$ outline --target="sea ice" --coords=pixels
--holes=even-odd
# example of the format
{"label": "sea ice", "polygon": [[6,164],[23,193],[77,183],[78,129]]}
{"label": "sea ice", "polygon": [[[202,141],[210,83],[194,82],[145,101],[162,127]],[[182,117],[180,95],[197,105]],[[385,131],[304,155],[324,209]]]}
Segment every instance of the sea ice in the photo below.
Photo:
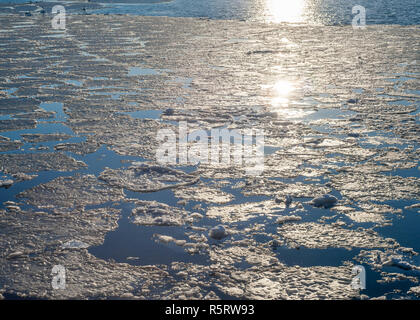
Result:
{"label": "sea ice", "polygon": [[13,185],[14,181],[10,179],[6,179],[8,180],[0,180],[0,188],[8,188]]}
{"label": "sea ice", "polygon": [[218,225],[218,226],[211,228],[209,232],[209,236],[214,239],[219,240],[220,240],[228,236],[228,234],[226,231],[225,227],[221,225]]}
{"label": "sea ice", "polygon": [[146,163],[135,163],[127,169],[122,170],[118,170],[107,168],[100,174],[99,179],[112,186],[122,187],[135,192],[156,192],[156,191],[190,185],[196,183],[200,178],[192,174],[188,174],[182,171],[163,166]]}
{"label": "sea ice", "polygon": [[140,225],[146,225],[169,226],[179,226],[184,224],[184,219],[187,215],[187,212],[178,208],[170,206],[166,204],[154,201],[147,201],[135,200],[136,207],[132,211],[131,216],[132,214],[133,220],[132,218],[133,223]]}
{"label": "sea ice", "polygon": [[282,216],[278,218],[277,217],[276,223],[278,224],[282,224],[288,222],[293,222],[302,220],[303,219],[299,216],[292,215],[290,216]]}
{"label": "sea ice", "polygon": [[275,202],[278,203],[283,203],[283,202],[285,203],[286,207],[289,207],[292,202],[292,196],[288,195],[286,195],[285,199],[278,197],[275,198]]}
{"label": "sea ice", "polygon": [[313,206],[318,207],[330,208],[336,204],[338,200],[336,197],[328,194],[315,198],[310,202]]}
{"label": "sea ice", "polygon": [[89,247],[89,245],[81,241],[77,240],[72,240],[65,243],[60,247],[63,249],[84,249]]}

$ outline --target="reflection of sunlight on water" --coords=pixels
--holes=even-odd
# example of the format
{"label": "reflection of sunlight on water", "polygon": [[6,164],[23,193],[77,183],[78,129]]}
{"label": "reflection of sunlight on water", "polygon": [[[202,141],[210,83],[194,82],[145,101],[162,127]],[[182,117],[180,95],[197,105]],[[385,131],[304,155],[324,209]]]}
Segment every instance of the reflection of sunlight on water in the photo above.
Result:
{"label": "reflection of sunlight on water", "polygon": [[304,118],[312,113],[314,113],[314,111],[307,110],[298,108],[282,108],[284,109],[280,109],[276,110],[277,116],[278,118],[283,119],[300,119]]}
{"label": "reflection of sunlight on water", "polygon": [[275,94],[281,97],[288,96],[295,88],[293,84],[291,82],[282,80],[275,83],[275,85],[273,87]]}
{"label": "reflection of sunlight on water", "polygon": [[267,15],[268,16],[267,21],[276,23],[283,22],[303,22],[303,13],[305,4],[305,0],[266,0],[266,3],[265,3]]}
{"label": "reflection of sunlight on water", "polygon": [[277,109],[279,109],[287,107],[289,103],[289,95],[296,89],[294,84],[292,82],[285,80],[280,80],[272,85],[264,86],[262,87],[269,89],[270,102],[272,106],[273,110],[271,111],[277,112]]}
{"label": "reflection of sunlight on water", "polygon": [[289,101],[291,95],[295,93],[300,85],[296,82],[293,82],[285,80],[280,80],[270,86],[263,86],[269,90],[271,109],[271,111],[276,113],[279,118],[284,118],[291,119],[302,118],[306,116],[312,112],[295,106],[290,106]]}

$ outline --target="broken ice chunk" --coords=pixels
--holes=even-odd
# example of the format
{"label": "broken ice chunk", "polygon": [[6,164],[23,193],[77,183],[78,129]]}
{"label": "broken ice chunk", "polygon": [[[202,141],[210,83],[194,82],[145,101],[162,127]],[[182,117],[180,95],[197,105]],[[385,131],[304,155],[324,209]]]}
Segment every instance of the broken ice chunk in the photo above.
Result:
{"label": "broken ice chunk", "polygon": [[276,221],[277,224],[282,224],[288,222],[293,222],[302,220],[303,219],[299,216],[293,215],[289,216],[283,216],[279,217]]}
{"label": "broken ice chunk", "polygon": [[320,197],[315,198],[309,203],[312,205],[316,207],[319,207],[330,208],[336,204],[338,200],[336,197],[328,194],[327,194]]}
{"label": "broken ice chunk", "polygon": [[127,169],[115,169],[105,168],[98,178],[112,186],[124,188],[136,192],[153,192],[160,191],[165,189],[174,188],[191,185],[197,183],[199,179],[199,177],[193,174],[189,174],[182,171],[163,166],[146,163],[136,162]]}
{"label": "broken ice chunk", "polygon": [[355,99],[351,98],[353,99],[349,99],[348,98],[347,103],[349,103],[353,104],[358,103],[358,99]]}
{"label": "broken ice chunk", "polygon": [[415,286],[417,287],[411,287],[408,291],[407,293],[416,295],[416,296],[420,297],[420,286]]}
{"label": "broken ice chunk", "polygon": [[139,225],[148,225],[171,226],[180,226],[184,224],[184,220],[183,217],[187,215],[187,212],[160,202],[152,201],[144,201],[140,200],[135,202],[137,207],[133,209],[131,214],[133,217],[132,222]]}
{"label": "broken ice chunk", "polygon": [[289,207],[292,202],[292,197],[290,195],[286,195],[285,199],[278,197],[275,198],[275,202],[280,204],[284,202],[287,208],[288,207]]}
{"label": "broken ice chunk", "polygon": [[7,259],[15,259],[20,257],[24,255],[25,254],[21,251],[17,251],[10,253],[7,257]]}
{"label": "broken ice chunk", "polygon": [[0,188],[9,188],[14,182],[15,181],[9,179],[7,180],[0,180]]}
{"label": "broken ice chunk", "polygon": [[228,234],[225,229],[222,225],[217,225],[219,226],[213,227],[214,228],[210,229],[209,234],[210,237],[217,240],[220,240],[228,236]]}
{"label": "broken ice chunk", "polygon": [[62,249],[84,249],[89,247],[89,245],[81,241],[77,240],[72,240],[67,242],[62,245]]}
{"label": "broken ice chunk", "polygon": [[153,237],[154,238],[158,241],[163,243],[167,244],[171,242],[174,242],[176,239],[170,236],[158,234],[154,234]]}
{"label": "broken ice chunk", "polygon": [[416,272],[420,272],[420,268],[416,266],[411,264],[408,262],[403,260],[399,257],[392,256],[394,257],[390,257],[390,259],[384,262],[383,266],[392,266],[397,267],[404,270],[411,270]]}
{"label": "broken ice chunk", "polygon": [[174,109],[170,108],[169,108],[164,111],[164,115],[173,115],[174,113]]}

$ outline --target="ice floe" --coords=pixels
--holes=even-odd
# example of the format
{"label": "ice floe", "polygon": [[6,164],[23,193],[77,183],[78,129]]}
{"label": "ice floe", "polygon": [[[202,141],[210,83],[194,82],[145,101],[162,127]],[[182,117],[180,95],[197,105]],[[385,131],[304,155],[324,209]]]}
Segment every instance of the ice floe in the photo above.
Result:
{"label": "ice floe", "polygon": [[184,220],[187,216],[187,212],[178,208],[170,206],[166,204],[153,201],[144,201],[138,200],[134,202],[136,206],[131,213],[133,223],[140,225],[172,226],[179,226],[184,224]]}
{"label": "ice floe", "polygon": [[0,188],[8,188],[13,185],[14,181],[10,179],[5,179],[7,180],[0,180]]}
{"label": "ice floe", "polygon": [[286,240],[308,248],[328,248],[330,247],[345,248],[349,249],[354,247],[363,248],[392,248],[398,245],[395,240],[382,238],[375,231],[362,229],[356,230],[349,229],[338,226],[333,226],[328,224],[308,223],[301,223],[297,224],[284,224],[278,228],[278,234]]}
{"label": "ice floe", "polygon": [[115,186],[138,192],[155,192],[161,190],[195,184],[200,178],[192,174],[187,174],[180,170],[173,169],[168,167],[145,163],[137,163],[124,170],[118,170],[107,168],[100,174],[99,179],[112,186]]}
{"label": "ice floe", "polygon": [[71,240],[65,243],[60,247],[63,249],[84,249],[89,247],[89,245],[81,241],[77,240]]}
{"label": "ice floe", "polygon": [[214,227],[209,230],[209,236],[214,239],[219,240],[220,240],[228,236],[228,234],[224,226],[220,225],[219,225],[215,227]]}
{"label": "ice floe", "polygon": [[4,172],[12,174],[25,173],[54,170],[55,171],[73,171],[87,166],[84,162],[76,160],[62,153],[27,153],[23,154],[0,154],[0,167],[5,167]]}
{"label": "ice floe", "polygon": [[190,201],[199,201],[216,204],[221,204],[228,203],[234,199],[233,195],[223,191],[214,187],[209,187],[205,185],[201,184],[197,184],[197,185],[178,188],[174,191],[174,195],[179,198]]}
{"label": "ice floe", "polygon": [[122,188],[112,187],[100,181],[94,175],[77,175],[73,177],[58,177],[47,183],[38,185],[22,192],[17,195],[18,198],[25,198],[28,203],[43,208],[57,209],[64,208],[82,208],[88,205],[103,204],[109,201],[118,201],[123,199],[124,193]]}
{"label": "ice floe", "polygon": [[312,201],[309,203],[316,207],[319,207],[330,208],[336,204],[338,200],[335,196],[327,194],[320,197],[313,198]]}

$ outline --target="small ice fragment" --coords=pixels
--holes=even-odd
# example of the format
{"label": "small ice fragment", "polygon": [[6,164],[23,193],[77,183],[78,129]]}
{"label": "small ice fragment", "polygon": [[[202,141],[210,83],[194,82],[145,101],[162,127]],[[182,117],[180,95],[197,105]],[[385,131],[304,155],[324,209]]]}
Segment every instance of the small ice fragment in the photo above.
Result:
{"label": "small ice fragment", "polygon": [[220,240],[228,236],[228,235],[225,229],[222,225],[217,225],[219,226],[213,227],[214,228],[210,229],[209,234],[210,237],[217,240]]}
{"label": "small ice fragment", "polygon": [[15,181],[19,182],[33,179],[37,177],[37,175],[31,175],[23,173],[17,172],[19,173],[16,173],[12,174],[13,178],[15,178]]}
{"label": "small ice fragment", "polygon": [[292,215],[290,216],[283,216],[279,217],[276,221],[277,224],[282,224],[287,222],[291,222],[300,221],[302,218],[299,216]]}
{"label": "small ice fragment", "polygon": [[165,115],[173,115],[174,113],[174,109],[170,108],[166,109],[163,113]]}
{"label": "small ice fragment", "polygon": [[15,205],[9,205],[5,207],[8,211],[12,211],[19,212],[21,211],[21,208],[19,206]]}
{"label": "small ice fragment", "polygon": [[196,212],[194,214],[193,212],[190,216],[191,218],[196,219],[202,219],[203,217],[204,216]]}
{"label": "small ice fragment", "polygon": [[138,260],[141,258],[137,257],[132,257],[130,256],[125,259],[127,260]]}
{"label": "small ice fragment", "polygon": [[287,195],[285,201],[286,207],[289,207],[292,202],[292,197],[289,195]]}
{"label": "small ice fragment", "polygon": [[418,297],[420,297],[420,286],[415,286],[417,287],[411,287],[408,291],[407,293],[411,294],[415,294]]}
{"label": "small ice fragment", "polygon": [[84,249],[89,247],[89,245],[81,241],[77,240],[71,240],[62,245],[62,249]]}
{"label": "small ice fragment", "polygon": [[338,200],[336,197],[328,194],[315,198],[309,203],[316,207],[319,207],[330,208],[336,204]]}
{"label": "small ice fragment", "polygon": [[269,242],[271,243],[269,243],[272,248],[275,249],[276,249],[281,246],[281,244],[278,240],[274,239],[271,241]]}
{"label": "small ice fragment", "polygon": [[8,188],[14,183],[14,182],[15,181],[9,179],[7,180],[0,180],[0,189],[1,187]]}
{"label": "small ice fragment", "polygon": [[292,197],[290,195],[286,195],[286,198],[285,199],[277,197],[275,198],[275,202],[279,204],[284,202],[287,208],[288,207],[289,207],[292,202]]}
{"label": "small ice fragment", "polygon": [[404,261],[397,257],[391,257],[389,260],[384,263],[384,266],[392,266],[397,267],[404,270],[408,270],[417,269],[416,267],[405,261]]}
{"label": "small ice fragment", "polygon": [[153,237],[154,239],[155,237],[157,241],[167,244],[171,243],[169,242],[174,242],[176,239],[170,236],[157,234],[154,234]]}
{"label": "small ice fragment", "polygon": [[10,253],[7,257],[7,259],[13,259],[18,258],[24,255],[25,254],[21,251],[17,251]]}
{"label": "small ice fragment", "polygon": [[408,206],[406,206],[403,208],[409,210],[412,209],[420,208],[420,203],[418,203]]}
{"label": "small ice fragment", "polygon": [[4,207],[5,206],[12,205],[17,205],[17,203],[12,201],[7,201],[3,202]]}
{"label": "small ice fragment", "polygon": [[188,242],[185,240],[175,240],[174,243],[179,246],[183,246]]}

